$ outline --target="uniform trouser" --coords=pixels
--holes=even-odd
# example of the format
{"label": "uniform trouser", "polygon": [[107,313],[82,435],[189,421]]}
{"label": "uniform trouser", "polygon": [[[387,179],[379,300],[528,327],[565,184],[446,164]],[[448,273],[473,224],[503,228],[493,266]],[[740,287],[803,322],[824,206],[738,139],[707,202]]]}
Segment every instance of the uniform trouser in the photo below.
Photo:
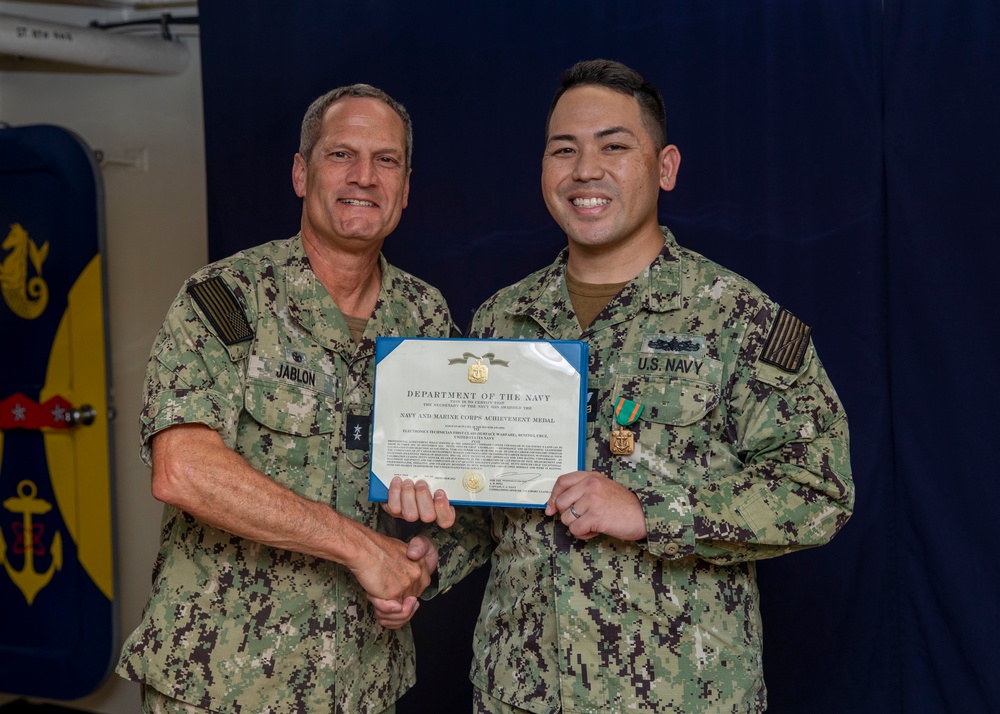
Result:
{"label": "uniform trouser", "polygon": [[474,687],[473,690],[473,714],[531,714],[528,710],[505,703]]}
{"label": "uniform trouser", "polygon": [[[147,685],[141,685],[141,713],[146,714],[206,714],[212,710],[201,708],[170,697]],[[382,712],[382,714],[396,714],[394,705]]]}

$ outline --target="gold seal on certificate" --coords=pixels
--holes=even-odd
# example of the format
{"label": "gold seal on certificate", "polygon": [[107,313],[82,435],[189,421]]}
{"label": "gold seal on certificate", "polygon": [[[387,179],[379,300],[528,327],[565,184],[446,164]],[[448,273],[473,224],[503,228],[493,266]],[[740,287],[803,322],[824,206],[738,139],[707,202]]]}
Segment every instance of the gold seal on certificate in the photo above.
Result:
{"label": "gold seal on certificate", "polygon": [[433,491],[443,489],[452,503],[500,506],[544,507],[558,476],[581,469],[584,454],[587,393],[587,344],[577,341],[443,339],[378,337],[376,343],[375,389],[372,416],[369,498],[373,501],[387,501],[389,483],[395,478],[426,481]]}
{"label": "gold seal on certificate", "polygon": [[487,382],[488,378],[488,367],[482,364],[481,359],[477,359],[476,363],[469,366],[468,371],[468,382],[476,384],[482,384]]}
{"label": "gold seal on certificate", "polygon": [[469,470],[463,476],[462,485],[468,492],[473,494],[478,493],[484,489],[486,485],[485,479],[479,471]]}

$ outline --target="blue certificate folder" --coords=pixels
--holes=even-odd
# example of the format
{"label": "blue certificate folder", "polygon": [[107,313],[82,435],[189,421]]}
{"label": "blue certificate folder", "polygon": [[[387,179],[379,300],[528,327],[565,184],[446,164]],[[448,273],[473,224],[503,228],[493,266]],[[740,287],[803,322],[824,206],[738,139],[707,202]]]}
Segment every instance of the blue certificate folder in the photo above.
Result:
{"label": "blue certificate folder", "polygon": [[369,501],[387,502],[389,484],[394,477],[426,481],[433,491],[444,488],[452,504],[543,508],[558,476],[583,468],[586,442],[589,345],[581,341],[415,338],[378,337],[376,343],[375,383],[372,413]]}

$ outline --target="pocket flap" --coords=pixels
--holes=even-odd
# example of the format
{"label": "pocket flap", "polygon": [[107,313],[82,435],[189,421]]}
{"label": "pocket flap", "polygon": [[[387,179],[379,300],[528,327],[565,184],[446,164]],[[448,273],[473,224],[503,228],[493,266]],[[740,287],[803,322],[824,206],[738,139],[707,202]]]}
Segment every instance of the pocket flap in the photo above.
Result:
{"label": "pocket flap", "polygon": [[720,403],[720,392],[717,386],[706,382],[677,378],[664,379],[646,380],[640,385],[641,393],[636,400],[645,407],[640,418],[655,423],[683,426],[690,425],[702,419]]}
{"label": "pocket flap", "polygon": [[301,436],[308,436],[331,433],[335,427],[335,403],[333,399],[321,393],[279,382],[252,378],[248,378],[245,396],[245,409],[259,423],[275,431]]}

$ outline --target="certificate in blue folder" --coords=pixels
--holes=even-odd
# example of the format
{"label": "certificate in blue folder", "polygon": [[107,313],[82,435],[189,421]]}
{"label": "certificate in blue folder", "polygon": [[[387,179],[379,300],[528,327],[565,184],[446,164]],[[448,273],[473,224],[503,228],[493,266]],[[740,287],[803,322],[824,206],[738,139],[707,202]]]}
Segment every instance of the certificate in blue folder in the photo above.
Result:
{"label": "certificate in blue folder", "polygon": [[582,469],[585,456],[588,346],[581,341],[382,338],[377,338],[369,500],[386,502],[389,484],[394,477],[426,481],[433,491],[443,488],[452,504],[543,508],[559,475]]}

